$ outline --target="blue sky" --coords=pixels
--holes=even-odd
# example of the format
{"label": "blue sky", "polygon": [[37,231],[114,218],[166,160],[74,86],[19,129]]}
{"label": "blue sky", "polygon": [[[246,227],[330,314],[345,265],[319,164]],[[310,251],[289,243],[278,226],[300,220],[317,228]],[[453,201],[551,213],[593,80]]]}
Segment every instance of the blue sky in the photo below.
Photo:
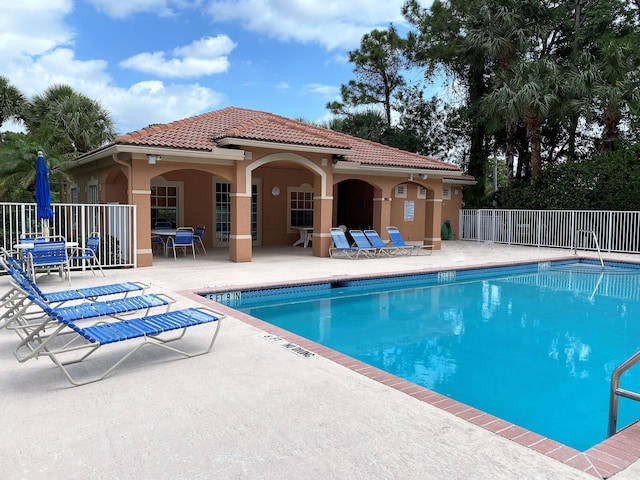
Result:
{"label": "blue sky", "polygon": [[[325,107],[326,102],[339,99],[339,86],[353,78],[353,66],[347,62],[347,51],[358,48],[363,34],[392,22],[402,29],[401,0],[10,0],[0,0],[0,73],[28,97],[43,93],[50,85],[68,84],[78,91],[101,102],[113,116],[118,133],[126,133],[154,123],[163,123],[230,106],[244,107],[312,121],[322,121],[331,117]],[[15,125],[3,124],[2,130],[17,129]]]}

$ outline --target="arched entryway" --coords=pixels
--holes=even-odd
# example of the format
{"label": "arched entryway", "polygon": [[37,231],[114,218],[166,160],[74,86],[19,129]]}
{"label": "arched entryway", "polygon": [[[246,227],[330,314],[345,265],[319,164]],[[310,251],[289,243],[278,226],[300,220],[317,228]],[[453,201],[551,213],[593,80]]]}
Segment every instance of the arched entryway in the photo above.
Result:
{"label": "arched entryway", "polygon": [[370,184],[361,180],[349,179],[340,182],[335,185],[335,217],[334,221],[335,225],[344,225],[349,229],[357,229],[364,230],[373,227],[374,223],[374,187]]}

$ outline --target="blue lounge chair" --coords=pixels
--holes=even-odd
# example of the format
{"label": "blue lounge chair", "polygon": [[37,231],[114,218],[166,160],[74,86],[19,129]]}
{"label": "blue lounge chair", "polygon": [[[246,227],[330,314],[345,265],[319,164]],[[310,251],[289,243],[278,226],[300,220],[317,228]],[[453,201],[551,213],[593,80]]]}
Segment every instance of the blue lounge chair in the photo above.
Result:
{"label": "blue lounge chair", "polygon": [[[11,274],[10,269],[15,271],[30,284],[47,303],[52,304],[61,304],[68,301],[81,300],[94,301],[98,298],[105,296],[122,294],[126,296],[132,293],[144,293],[150,286],[142,282],[122,282],[96,286],[43,293],[17,261],[12,257],[8,255],[2,255],[2,250],[0,247],[0,261],[7,272]],[[5,296],[9,295],[9,291]]]}
{"label": "blue lounge chair", "polygon": [[368,257],[374,257],[376,254],[376,249],[370,246],[363,248],[350,245],[343,230],[339,228],[331,228],[330,233],[334,242],[334,246],[329,249],[330,256],[333,257],[337,254],[341,254],[348,258],[357,258],[361,255]]}
{"label": "blue lounge chair", "polygon": [[[120,315],[137,311],[143,311],[147,314],[156,307],[163,307],[168,311],[171,304],[175,303],[175,299],[163,294],[146,294],[142,295],[99,301],[78,303],[73,305],[53,307],[55,311],[68,320],[75,321],[83,319],[98,319],[105,316],[116,317]],[[22,337],[21,332],[41,324],[43,320],[41,312],[34,312],[32,308],[35,299],[43,303],[49,304],[38,288],[27,276],[12,268],[4,266],[11,277],[10,283],[15,291],[21,294],[15,296],[4,306],[6,310],[0,317],[0,329],[5,327],[15,330]],[[5,265],[4,261],[0,260]]]}
{"label": "blue lounge chair", "polygon": [[[83,328],[73,321],[67,319],[58,312],[34,297],[34,302],[42,311],[48,320],[28,333],[18,345],[13,354],[20,363],[46,356],[60,369],[71,384],[82,385],[103,379],[132,355],[146,346],[153,346],[168,350],[186,357],[192,357],[210,352],[216,340],[224,314],[204,307],[183,309],[154,315],[97,324]],[[132,346],[126,352],[120,352],[119,358],[107,368],[94,376],[77,379],[68,368],[71,364],[83,362],[102,347],[116,342],[122,348]],[[183,338],[189,327],[218,322],[209,344],[203,348],[191,352],[178,348],[174,343]],[[177,336],[169,337],[162,335],[168,332],[180,332]],[[51,325],[55,326],[53,331],[42,332]]]}
{"label": "blue lounge chair", "polygon": [[397,227],[390,226],[386,228],[386,229],[392,243],[394,245],[398,247],[411,248],[411,252],[415,254],[421,254],[430,255],[432,252],[433,245],[414,245],[406,244],[403,239]]}
{"label": "blue lounge chair", "polygon": [[376,230],[365,230],[364,234],[367,238],[372,246],[377,249],[379,255],[384,254],[388,256],[399,255],[404,255],[409,254],[411,249],[408,247],[398,247],[394,245],[389,245],[384,242]]}
{"label": "blue lounge chair", "polygon": [[381,255],[390,256],[391,254],[388,248],[384,245],[382,247],[378,247],[372,244],[369,240],[367,236],[360,230],[350,230],[349,233],[354,242],[357,247],[362,248],[374,248],[376,257]]}
{"label": "blue lounge chair", "polygon": [[53,306],[59,306],[72,301],[95,302],[98,298],[121,295],[125,298],[130,298],[129,294],[144,294],[149,285],[139,282],[125,282],[85,288],[43,293],[27,273],[13,257],[9,256],[4,249],[0,249],[0,264],[15,281],[11,289],[0,298],[0,329],[7,325],[11,320],[14,312],[18,309],[23,307],[28,300],[24,290],[30,291],[48,305]]}

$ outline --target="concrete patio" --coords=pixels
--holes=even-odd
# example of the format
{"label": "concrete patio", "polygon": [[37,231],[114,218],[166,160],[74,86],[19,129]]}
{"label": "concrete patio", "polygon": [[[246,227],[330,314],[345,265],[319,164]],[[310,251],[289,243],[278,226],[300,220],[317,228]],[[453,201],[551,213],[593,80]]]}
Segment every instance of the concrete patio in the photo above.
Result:
{"label": "concrete patio", "polygon": [[[264,332],[234,317],[226,318],[213,351],[207,355],[184,360],[162,351],[143,349],[104,381],[72,388],[56,367],[46,359],[18,364],[12,353],[18,338],[12,332],[0,331],[0,388],[3,404],[0,434],[0,480],[37,479],[297,479],[591,479],[596,478],[504,438],[318,355],[303,358],[263,338]],[[226,251],[210,251],[208,256],[170,258],[154,257],[154,267],[106,271],[106,279],[87,272],[72,272],[73,287],[132,280],[150,283],[152,292],[164,292],[178,299],[178,306],[199,305],[201,301],[189,292],[231,287],[360,275],[419,271],[571,256],[571,251],[469,242],[445,242],[432,256],[350,260],[312,257],[310,250],[300,247],[256,248],[252,263],[229,263]],[[640,461],[610,478],[621,480],[640,479]],[[54,275],[39,282],[44,291],[63,290],[68,286]],[[606,259],[640,260],[637,255],[605,255]],[[9,288],[6,275],[0,278],[0,296]]]}

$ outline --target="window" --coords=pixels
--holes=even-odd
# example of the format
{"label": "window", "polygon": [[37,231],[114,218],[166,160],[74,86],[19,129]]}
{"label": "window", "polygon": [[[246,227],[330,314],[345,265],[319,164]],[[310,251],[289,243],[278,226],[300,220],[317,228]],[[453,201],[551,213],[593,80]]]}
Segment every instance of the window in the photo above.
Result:
{"label": "window", "polygon": [[442,195],[442,199],[445,200],[450,200],[451,198],[451,191],[450,187],[446,186],[443,186]]}
{"label": "window", "polygon": [[98,202],[98,187],[97,183],[90,183],[87,187],[87,203],[92,204],[97,204]]}
{"label": "window", "polygon": [[230,184],[226,183],[216,183],[216,211],[215,228],[216,242],[228,242],[231,229],[231,212],[230,189]]}
{"label": "window", "polygon": [[303,185],[300,189],[295,188],[289,189],[289,225],[293,227],[304,226],[313,226],[313,211],[314,207],[313,194],[311,187],[307,185]]}
{"label": "window", "polygon": [[70,203],[74,204],[78,204],[79,202],[79,189],[77,185],[74,185],[70,187]]}
{"label": "window", "polygon": [[417,199],[426,199],[427,197],[427,189],[421,186],[418,186],[417,189]]}
{"label": "window", "polygon": [[[215,184],[216,198],[215,203],[216,213],[215,228],[216,242],[221,243],[228,243],[231,230],[231,208],[230,183],[216,182]],[[258,186],[252,183],[251,212],[251,229],[252,241],[257,241],[258,237]]]}
{"label": "window", "polygon": [[178,187],[169,185],[151,185],[151,225],[154,225],[158,222],[170,222],[174,227],[178,226]]}

